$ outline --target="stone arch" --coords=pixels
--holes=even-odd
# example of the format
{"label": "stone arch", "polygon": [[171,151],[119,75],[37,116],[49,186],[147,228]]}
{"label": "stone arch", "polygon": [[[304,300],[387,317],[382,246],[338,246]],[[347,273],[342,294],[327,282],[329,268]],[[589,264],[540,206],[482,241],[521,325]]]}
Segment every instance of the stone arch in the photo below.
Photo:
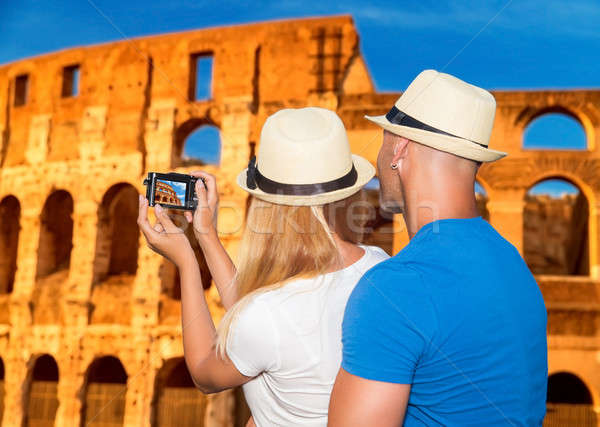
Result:
{"label": "stone arch", "polygon": [[593,404],[593,399],[591,391],[587,385],[578,375],[565,371],[559,371],[548,375],[548,387],[547,400],[551,402],[580,403]]}
{"label": "stone arch", "polygon": [[[581,187],[574,181],[562,175],[553,175],[547,174],[538,180],[526,191],[523,212],[523,256],[534,274],[583,275],[590,275],[590,201]],[[559,197],[545,194],[537,194],[533,191],[543,185],[559,186],[564,185],[566,192]]]}
{"label": "stone arch", "polygon": [[[595,131],[593,121],[586,112],[566,106],[560,105],[552,105],[540,108],[527,107],[518,115],[515,121],[515,125],[521,130],[521,147],[527,149],[524,144],[525,135],[528,128],[538,119],[551,114],[556,114],[568,117],[576,121],[582,128],[585,134],[586,144],[581,150],[593,150],[595,145]],[[534,149],[543,150],[548,148],[532,148]]]}
{"label": "stone arch", "polygon": [[203,421],[207,403],[206,396],[196,389],[188,370],[183,356],[166,361],[157,374],[154,387],[154,395],[152,407],[152,426],[159,427],[176,426],[197,424],[199,419]]}
{"label": "stone arch", "polygon": [[[137,223],[138,207],[138,191],[132,184],[122,182],[113,185],[106,191],[98,208],[98,214],[96,244],[93,271],[93,280],[91,300],[92,308],[90,319],[90,323],[106,323],[129,324],[131,317],[131,299],[132,287],[137,269],[140,236]],[[115,305],[120,308],[115,311]]]}
{"label": "stone arch", "polygon": [[87,369],[84,390],[85,399],[82,406],[81,419],[81,426],[89,426],[122,425],[124,420],[125,412],[125,400],[127,388],[127,382],[128,376],[122,364],[119,359],[113,356],[103,356],[95,359]]}
{"label": "stone arch", "polygon": [[45,426],[53,424],[59,404],[57,396],[57,392],[59,377],[59,371],[58,366],[54,358],[48,354],[44,354],[37,357],[33,366],[27,401],[27,408],[25,416],[27,426]]}
{"label": "stone arch", "polygon": [[[221,157],[223,145],[221,139],[221,132],[219,127],[212,120],[193,118],[181,124],[175,132],[175,139],[173,147],[172,160],[172,167],[191,165],[219,164]],[[205,147],[201,147],[204,143]]]}
{"label": "stone arch", "polygon": [[21,209],[19,201],[15,196],[10,195],[4,197],[0,202],[0,294],[7,294],[12,293],[17,264],[17,254],[20,226],[19,222]]}
{"label": "stone arch", "polygon": [[154,69],[153,60],[150,55],[139,55],[135,46],[124,44],[115,49],[114,56],[112,55],[106,60],[110,62],[110,77],[104,81],[110,81],[107,97],[105,102],[110,112],[117,105],[122,114],[107,114],[104,131],[104,153],[112,155],[139,151],[143,153],[145,149],[141,133],[143,133],[142,122],[134,123],[130,117],[141,112],[145,115],[151,99],[153,70]]}
{"label": "stone arch", "polygon": [[70,263],[70,258],[72,246],[73,224],[73,199],[69,192],[65,190],[54,190],[46,200],[43,207],[40,220],[40,234],[39,239],[36,278],[40,278],[45,277],[62,270],[68,270]]}
{"label": "stone arch", "polygon": [[[588,146],[588,139],[584,128],[578,117],[571,114],[566,114],[562,112],[548,112],[536,117],[528,123],[523,132],[522,148],[530,150],[551,149],[576,150],[586,150]],[[561,127],[564,134],[566,130],[567,135],[552,135],[549,140],[551,143],[546,145],[535,139],[537,138],[541,139],[546,137],[544,133],[561,131]],[[570,146],[563,143],[566,142],[560,140],[560,136],[575,140],[576,146]]]}
{"label": "stone arch", "polygon": [[558,371],[548,376],[547,407],[547,412],[545,422],[549,425],[564,425],[597,426],[597,416],[593,409],[594,397],[591,389],[582,378],[575,374],[565,371]]}
{"label": "stone arch", "polygon": [[96,253],[94,263],[94,282],[105,280],[108,276],[123,275],[134,275],[137,269],[139,242],[139,231],[137,223],[138,205],[138,191],[134,186],[128,183],[119,183],[113,185],[106,191],[98,208],[98,224],[96,248]]}

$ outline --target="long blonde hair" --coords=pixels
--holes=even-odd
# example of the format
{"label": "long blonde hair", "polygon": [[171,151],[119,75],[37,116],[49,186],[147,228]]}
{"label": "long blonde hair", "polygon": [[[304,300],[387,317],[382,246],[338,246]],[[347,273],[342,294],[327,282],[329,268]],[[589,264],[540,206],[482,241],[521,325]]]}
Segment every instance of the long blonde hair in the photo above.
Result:
{"label": "long blonde hair", "polygon": [[352,202],[362,198],[362,192],[357,192],[354,196],[322,206],[292,206],[275,204],[252,197],[240,246],[237,262],[237,272],[233,285],[238,287],[238,301],[230,308],[221,321],[217,330],[216,352],[220,357],[225,358],[225,351],[231,327],[239,313],[257,294],[278,288],[295,279],[316,277],[343,265],[343,260],[332,234],[334,230],[341,239],[355,243],[361,238],[351,231],[347,223],[346,211]]}

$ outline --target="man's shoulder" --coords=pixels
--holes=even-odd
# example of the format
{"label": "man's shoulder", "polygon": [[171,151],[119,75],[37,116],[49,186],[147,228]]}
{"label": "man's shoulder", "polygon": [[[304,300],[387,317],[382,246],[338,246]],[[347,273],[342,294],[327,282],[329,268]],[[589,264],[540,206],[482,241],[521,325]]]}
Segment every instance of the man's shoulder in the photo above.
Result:
{"label": "man's shoulder", "polygon": [[422,282],[420,273],[410,265],[399,260],[394,256],[377,264],[368,270],[361,278],[355,287],[350,297],[349,302],[363,303],[370,301],[374,304],[379,304],[381,300],[396,299],[401,295],[409,295],[416,296],[420,294],[425,295],[425,288],[421,286]]}
{"label": "man's shoulder", "polygon": [[388,278],[405,278],[411,280],[418,278],[419,274],[415,268],[405,259],[398,254],[398,255],[384,259],[372,267],[363,275],[362,279],[367,279],[384,281]]}

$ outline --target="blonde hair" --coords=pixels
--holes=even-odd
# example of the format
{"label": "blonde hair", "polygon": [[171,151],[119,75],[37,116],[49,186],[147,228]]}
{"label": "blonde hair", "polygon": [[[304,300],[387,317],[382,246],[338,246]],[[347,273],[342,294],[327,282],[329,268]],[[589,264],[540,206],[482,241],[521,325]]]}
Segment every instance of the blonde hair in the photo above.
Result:
{"label": "blonde hair", "polygon": [[216,351],[220,357],[225,358],[227,342],[231,327],[240,312],[257,294],[282,287],[287,283],[296,279],[317,277],[343,265],[343,260],[332,234],[333,227],[342,240],[357,242],[360,237],[353,236],[348,227],[346,212],[351,202],[363,196],[361,192],[349,198],[322,206],[292,206],[275,204],[252,197],[238,255],[237,270],[233,285],[238,287],[238,301],[227,312],[219,324],[217,331]]}

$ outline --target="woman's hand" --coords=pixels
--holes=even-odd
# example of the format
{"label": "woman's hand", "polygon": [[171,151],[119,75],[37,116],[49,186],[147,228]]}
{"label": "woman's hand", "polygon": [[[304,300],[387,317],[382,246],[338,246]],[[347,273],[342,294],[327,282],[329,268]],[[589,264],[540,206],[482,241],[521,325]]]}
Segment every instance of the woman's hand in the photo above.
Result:
{"label": "woman's hand", "polygon": [[216,185],[216,180],[213,175],[202,171],[194,171],[190,174],[196,177],[203,178],[207,188],[205,188],[200,178],[195,185],[195,190],[198,200],[198,205],[193,215],[187,211],[184,214],[188,222],[192,223],[195,235],[201,245],[205,243],[212,238],[216,238],[217,217],[219,197]]}
{"label": "woman's hand", "polygon": [[148,208],[148,200],[143,196],[139,194],[139,211],[137,223],[145,237],[148,245],[153,251],[168,259],[180,268],[191,261],[196,261],[195,255],[188,239],[183,230],[179,229],[171,220],[168,216],[166,210],[159,205],[155,205],[154,210],[157,220],[153,227],[150,223],[147,216]]}

